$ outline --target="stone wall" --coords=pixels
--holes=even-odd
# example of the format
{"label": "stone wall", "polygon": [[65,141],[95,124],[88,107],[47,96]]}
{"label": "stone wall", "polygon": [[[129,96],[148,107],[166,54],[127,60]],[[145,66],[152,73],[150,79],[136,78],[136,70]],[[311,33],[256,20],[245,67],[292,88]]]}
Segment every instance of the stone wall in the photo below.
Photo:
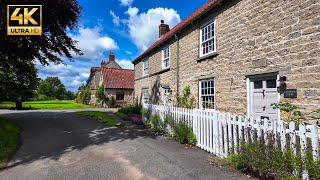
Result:
{"label": "stone wall", "polygon": [[105,92],[106,97],[110,98],[113,97],[116,99],[116,93],[119,92],[123,92],[124,94],[124,101],[116,101],[116,104],[120,106],[124,106],[128,104],[132,104],[134,103],[133,98],[133,90],[117,89],[106,89]]}
{"label": "stone wall", "polygon": [[[216,86],[216,109],[220,111],[224,111],[243,115],[247,113],[247,102],[246,75],[255,73],[278,72],[280,76],[287,76],[287,88],[293,88],[298,90],[298,99],[285,99],[281,95],[281,101],[288,101],[297,105],[307,113],[320,107],[320,1],[313,0],[239,0],[237,1],[226,1],[220,6],[215,8],[199,21],[195,23],[180,36],[179,81],[178,85],[180,93],[185,86],[190,85],[193,96],[198,100],[198,86],[199,80],[203,77],[211,76],[215,78]],[[216,20],[217,55],[203,60],[199,60],[199,27],[204,23],[213,18]],[[151,92],[151,87],[155,84],[157,77],[161,83],[168,83],[175,91],[177,87],[176,65],[169,71],[141,79],[142,71],[142,63],[135,64],[136,75],[135,96],[139,98],[143,86],[148,87]],[[158,71],[158,67],[161,63],[159,56],[160,51],[150,56],[150,73]],[[176,56],[177,42],[175,41],[171,47],[171,56]],[[172,58],[172,62],[176,62],[176,58]]]}

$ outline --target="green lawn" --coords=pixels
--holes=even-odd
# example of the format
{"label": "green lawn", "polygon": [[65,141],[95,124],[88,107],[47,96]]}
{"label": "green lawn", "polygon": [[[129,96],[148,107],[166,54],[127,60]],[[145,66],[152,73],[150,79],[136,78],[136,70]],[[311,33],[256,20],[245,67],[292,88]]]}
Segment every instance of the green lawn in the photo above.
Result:
{"label": "green lawn", "polygon": [[[76,103],[72,100],[65,100],[61,101],[57,100],[50,100],[48,101],[31,101],[23,102],[23,108],[28,109],[78,109],[89,108],[93,106],[81,104]],[[0,109],[14,109],[15,107],[15,103],[13,102],[0,102]]]}
{"label": "green lawn", "polygon": [[21,128],[15,124],[8,120],[0,117],[0,168],[4,167],[7,162],[12,155],[17,151],[20,145],[20,142],[19,135],[21,131]]}
{"label": "green lawn", "polygon": [[87,117],[91,119],[93,119],[106,125],[107,126],[113,126],[117,125],[118,122],[114,119],[108,115],[107,116],[106,112],[90,111],[84,111],[82,112],[78,112],[77,114],[83,117]]}

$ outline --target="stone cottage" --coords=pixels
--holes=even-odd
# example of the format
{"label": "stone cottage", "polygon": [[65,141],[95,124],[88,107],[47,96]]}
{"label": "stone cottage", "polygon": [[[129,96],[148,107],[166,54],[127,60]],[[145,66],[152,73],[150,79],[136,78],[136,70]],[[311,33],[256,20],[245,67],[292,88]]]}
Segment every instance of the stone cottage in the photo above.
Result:
{"label": "stone cottage", "polygon": [[169,26],[162,21],[159,27],[159,39],[137,58],[133,62],[135,69],[135,97],[142,102],[164,103],[169,99],[175,100],[186,86],[190,86],[192,95],[196,100],[196,108],[209,108],[241,115],[274,119],[280,119],[279,110],[273,108],[271,104],[279,102],[289,102],[297,105],[306,113],[320,108],[320,1],[313,0],[210,0],[180,23],[170,30]]}
{"label": "stone cottage", "polygon": [[124,106],[127,104],[133,104],[134,80],[134,71],[129,69],[124,69],[116,62],[114,53],[110,53],[108,61],[102,61],[100,67],[92,67],[90,73],[89,80],[88,78],[87,84],[90,90],[90,104],[96,105],[97,103],[96,93],[98,88],[103,85],[105,91],[105,95],[108,99],[115,98],[117,106]]}

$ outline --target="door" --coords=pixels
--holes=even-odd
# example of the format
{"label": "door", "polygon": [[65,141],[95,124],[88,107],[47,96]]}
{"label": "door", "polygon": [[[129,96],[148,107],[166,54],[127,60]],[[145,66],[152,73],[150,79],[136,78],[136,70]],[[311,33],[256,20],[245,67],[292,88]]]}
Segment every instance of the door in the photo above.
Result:
{"label": "door", "polygon": [[279,99],[279,94],[277,90],[277,76],[261,76],[257,78],[254,78],[256,77],[250,78],[250,84],[249,89],[250,93],[249,108],[250,116],[254,118],[255,119],[259,118],[263,119],[278,120],[279,118],[279,111],[280,110],[272,108],[274,103],[278,103]]}

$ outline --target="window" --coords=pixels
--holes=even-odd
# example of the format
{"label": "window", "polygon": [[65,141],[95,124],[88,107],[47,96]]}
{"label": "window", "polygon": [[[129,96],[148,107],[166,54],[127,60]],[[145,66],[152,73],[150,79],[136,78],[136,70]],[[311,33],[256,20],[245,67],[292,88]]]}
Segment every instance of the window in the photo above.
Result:
{"label": "window", "polygon": [[124,101],[124,93],[122,92],[116,92],[116,101]]}
{"label": "window", "polygon": [[277,83],[276,80],[267,80],[266,82],[267,88],[276,88],[277,87]]}
{"label": "window", "polygon": [[214,79],[206,79],[208,80],[204,80],[200,81],[199,86],[200,92],[200,107],[207,109],[214,109],[215,107],[215,88]]}
{"label": "window", "polygon": [[254,81],[254,89],[262,89],[263,87],[263,82],[261,81]]}
{"label": "window", "polygon": [[162,97],[163,103],[169,103],[170,101],[170,96],[172,92],[172,91],[170,87],[163,87]]}
{"label": "window", "polygon": [[170,48],[169,46],[165,48],[162,50],[162,68],[165,69],[170,67]]}
{"label": "window", "polygon": [[144,103],[148,103],[149,101],[149,93],[147,88],[143,88],[142,91],[142,102]]}
{"label": "window", "polygon": [[143,61],[143,76],[145,76],[149,74],[149,60],[147,59]]}
{"label": "window", "polygon": [[200,33],[200,57],[214,53],[216,50],[216,43],[215,26],[215,21],[213,21],[208,24],[202,27],[201,26]]}

